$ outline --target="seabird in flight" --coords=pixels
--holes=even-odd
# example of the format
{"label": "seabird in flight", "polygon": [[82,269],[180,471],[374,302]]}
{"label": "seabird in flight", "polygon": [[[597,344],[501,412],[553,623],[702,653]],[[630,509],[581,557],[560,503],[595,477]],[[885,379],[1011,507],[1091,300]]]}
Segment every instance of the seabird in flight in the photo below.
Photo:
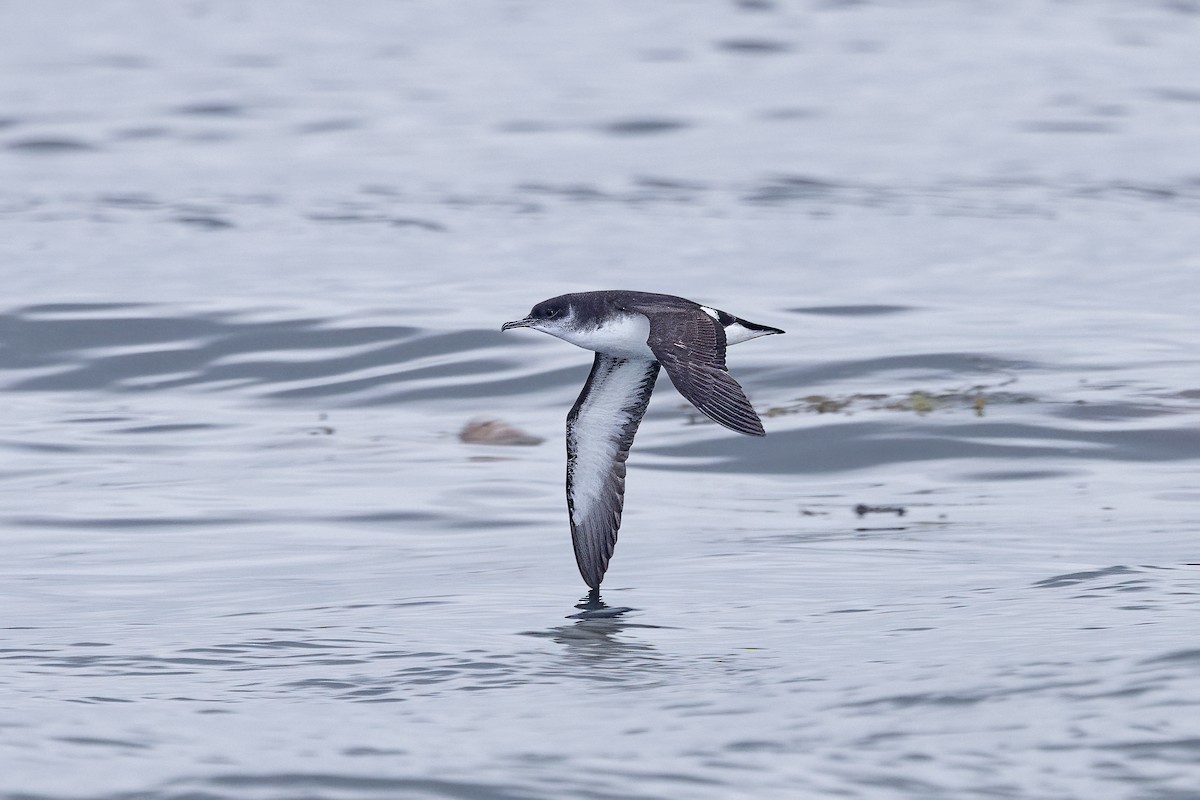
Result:
{"label": "seabird in flight", "polygon": [[592,370],[567,419],[567,502],[575,555],[581,575],[590,588],[598,590],[615,547],[622,514],[627,457],[633,438],[644,414],[661,364],[680,394],[712,420],[740,434],[765,436],[761,421],[738,384],[725,367],[725,347],[764,335],[784,333],[777,328],[751,323],[726,312],[675,296],[631,291],[597,291],[562,295],[538,303],[525,318],[503,324],[501,331],[531,327],[596,353]]}

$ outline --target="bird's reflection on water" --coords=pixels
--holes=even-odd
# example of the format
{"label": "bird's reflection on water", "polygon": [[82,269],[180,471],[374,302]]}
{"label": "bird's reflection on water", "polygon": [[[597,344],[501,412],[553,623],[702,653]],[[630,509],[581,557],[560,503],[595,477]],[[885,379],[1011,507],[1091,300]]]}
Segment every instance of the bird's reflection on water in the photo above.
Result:
{"label": "bird's reflection on water", "polygon": [[659,629],[663,626],[632,622],[622,617],[636,608],[608,606],[601,598],[598,591],[593,590],[575,605],[579,612],[568,616],[570,623],[556,626],[544,631],[529,631],[527,635],[550,639],[566,648],[564,655],[568,674],[597,680],[640,681],[652,675],[652,682],[659,681],[661,670],[669,658],[652,643],[621,635],[630,631]]}
{"label": "bird's reflection on water", "polygon": [[568,615],[568,619],[614,619],[636,609],[628,607],[609,607],[602,599],[598,589],[591,589],[588,594],[577,603],[574,607],[582,610],[576,614]]}

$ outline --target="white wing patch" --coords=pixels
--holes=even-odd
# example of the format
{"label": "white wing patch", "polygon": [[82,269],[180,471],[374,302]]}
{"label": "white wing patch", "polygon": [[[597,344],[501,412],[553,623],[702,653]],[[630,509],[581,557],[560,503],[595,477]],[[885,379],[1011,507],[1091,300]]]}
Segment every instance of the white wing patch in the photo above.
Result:
{"label": "white wing patch", "polygon": [[580,571],[589,586],[598,587],[614,549],[622,515],[625,479],[625,463],[635,433],[647,406],[659,369],[657,361],[645,359],[620,359],[598,353],[588,380],[567,421],[567,496],[574,547]]}
{"label": "white wing patch", "polygon": [[640,392],[644,379],[644,370],[641,364],[626,362],[623,366],[607,371],[600,380],[593,380],[588,396],[574,422],[572,431],[575,444],[573,522],[577,525],[593,513],[601,499],[606,499],[605,487],[613,467],[613,463],[621,448],[621,432],[630,421],[631,414],[625,408]]}

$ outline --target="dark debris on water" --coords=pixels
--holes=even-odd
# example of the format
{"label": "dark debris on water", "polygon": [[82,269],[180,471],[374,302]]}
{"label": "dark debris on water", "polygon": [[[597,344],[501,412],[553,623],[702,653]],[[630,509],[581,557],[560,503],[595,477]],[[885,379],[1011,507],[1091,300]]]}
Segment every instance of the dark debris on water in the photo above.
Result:
{"label": "dark debris on water", "polygon": [[899,506],[873,506],[861,503],[854,506],[854,511],[857,516],[861,518],[869,514],[876,514],[883,513],[894,514],[899,517],[903,517],[907,512],[906,508]]}

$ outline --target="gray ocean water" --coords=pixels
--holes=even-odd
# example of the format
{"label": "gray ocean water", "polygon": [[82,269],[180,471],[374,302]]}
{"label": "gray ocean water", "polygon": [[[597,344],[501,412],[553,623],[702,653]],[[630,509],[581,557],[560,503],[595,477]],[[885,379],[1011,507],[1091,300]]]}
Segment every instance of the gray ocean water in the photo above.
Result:
{"label": "gray ocean water", "polygon": [[[853,798],[1200,799],[1200,12],[1197,2],[506,2],[50,2],[0,6],[0,795],[9,800]],[[697,417],[662,378],[631,456],[625,520],[602,600],[631,610],[610,618],[574,619],[585,590],[573,564],[563,498],[563,420],[591,365],[590,354],[536,333],[498,331],[549,295],[608,287],[682,294],[789,332],[731,348],[730,366],[765,419],[766,439],[741,438]],[[463,443],[464,425],[491,417],[546,441],[522,448]]]}

